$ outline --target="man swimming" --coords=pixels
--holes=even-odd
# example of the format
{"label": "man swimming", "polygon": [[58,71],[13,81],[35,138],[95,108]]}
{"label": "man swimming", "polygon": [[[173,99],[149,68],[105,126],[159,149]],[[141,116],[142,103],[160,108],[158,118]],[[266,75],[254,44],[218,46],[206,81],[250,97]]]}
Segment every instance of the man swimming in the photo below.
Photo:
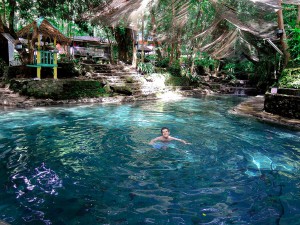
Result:
{"label": "man swimming", "polygon": [[162,136],[157,137],[153,139],[148,143],[151,145],[153,145],[156,141],[167,142],[174,140],[179,141],[185,144],[192,144],[184,140],[170,136],[170,132],[168,128],[167,127],[163,127],[162,129],[161,127],[161,132]]}

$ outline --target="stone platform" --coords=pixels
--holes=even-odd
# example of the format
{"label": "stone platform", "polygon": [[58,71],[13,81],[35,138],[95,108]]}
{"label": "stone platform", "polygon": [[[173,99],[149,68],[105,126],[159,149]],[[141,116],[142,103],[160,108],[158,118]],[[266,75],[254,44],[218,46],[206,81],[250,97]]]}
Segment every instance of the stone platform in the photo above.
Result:
{"label": "stone platform", "polygon": [[264,111],[264,96],[254,96],[256,97],[251,97],[249,98],[245,101],[241,103],[229,111],[231,113],[240,115],[249,116],[256,118],[260,120],[272,123],[283,125],[298,130],[300,130],[300,120],[298,119],[292,119],[285,117],[269,113]]}

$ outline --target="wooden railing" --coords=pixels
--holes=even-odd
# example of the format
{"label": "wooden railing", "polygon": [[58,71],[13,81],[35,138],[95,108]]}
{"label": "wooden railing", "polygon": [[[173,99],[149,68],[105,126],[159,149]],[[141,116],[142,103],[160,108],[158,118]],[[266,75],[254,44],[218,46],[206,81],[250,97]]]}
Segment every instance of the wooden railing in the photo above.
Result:
{"label": "wooden railing", "polygon": [[34,59],[33,64],[27,65],[29,67],[36,67],[37,69],[37,76],[40,80],[41,76],[41,68],[44,67],[52,67],[54,71],[53,73],[54,77],[54,79],[57,79],[57,52],[55,51],[50,51],[38,50],[34,56]]}

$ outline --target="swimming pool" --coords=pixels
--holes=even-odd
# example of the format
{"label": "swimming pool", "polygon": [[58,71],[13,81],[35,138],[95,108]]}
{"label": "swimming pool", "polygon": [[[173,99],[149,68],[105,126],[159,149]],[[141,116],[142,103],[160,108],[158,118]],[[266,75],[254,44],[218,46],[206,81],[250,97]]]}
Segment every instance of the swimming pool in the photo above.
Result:
{"label": "swimming pool", "polygon": [[[13,224],[83,224],[87,225],[104,224],[258,224],[300,224],[300,132],[260,122],[255,119],[229,114],[228,110],[244,99],[224,95],[199,98],[186,98],[178,100],[145,102],[117,105],[91,105],[67,107],[34,108],[28,110],[0,111],[0,174],[1,178],[0,207],[0,219]],[[148,144],[151,139],[159,135],[162,126],[170,127],[172,136],[189,141],[193,145],[185,145],[179,142],[173,142],[162,149],[158,149]]]}

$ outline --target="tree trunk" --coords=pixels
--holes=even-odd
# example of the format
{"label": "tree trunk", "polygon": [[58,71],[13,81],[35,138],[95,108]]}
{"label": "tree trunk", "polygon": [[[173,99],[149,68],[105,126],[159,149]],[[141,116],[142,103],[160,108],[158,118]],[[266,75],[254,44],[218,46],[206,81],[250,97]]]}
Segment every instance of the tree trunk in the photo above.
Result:
{"label": "tree trunk", "polygon": [[[191,57],[191,66],[190,70],[191,74],[193,74],[195,65],[195,58],[197,50],[196,44],[197,40],[196,38],[192,37],[193,39],[192,38],[191,49],[192,50]],[[196,27],[198,23],[202,12],[201,9],[201,1],[198,6],[198,11],[196,19],[194,24],[193,25],[193,31],[194,29],[193,35],[195,35],[197,30]]]}
{"label": "tree trunk", "polygon": [[136,40],[136,31],[132,30],[132,46],[133,50],[132,53],[133,51],[132,55],[133,53],[132,58],[132,67],[137,68],[137,55]]}
{"label": "tree trunk", "polygon": [[2,20],[3,24],[7,26],[6,21],[6,13],[5,0],[2,0],[3,15]]}
{"label": "tree trunk", "polygon": [[141,50],[142,48],[141,55],[141,62],[144,63],[144,53],[145,55],[144,48],[144,13],[142,16],[142,43],[141,48],[142,46]]}
{"label": "tree trunk", "polygon": [[15,12],[16,2],[15,0],[11,0],[9,1],[10,7],[9,22],[9,30],[11,35],[15,38],[17,38],[17,36],[14,29],[14,18]]}
{"label": "tree trunk", "polygon": [[299,28],[300,26],[300,5],[298,5],[298,10],[297,19],[296,23]]}
{"label": "tree trunk", "polygon": [[118,46],[118,58],[119,60],[124,62],[128,62],[129,58],[129,51],[132,45],[132,37],[131,39],[132,34],[131,29],[127,28],[123,28],[117,27],[115,30],[115,38],[117,42]]}
{"label": "tree trunk", "polygon": [[[113,64],[114,64],[113,50],[112,41],[110,38],[109,33],[109,28],[105,27],[104,30],[106,34],[110,49],[110,63]],[[113,28],[111,28],[111,32],[113,33]]]}
{"label": "tree trunk", "polygon": [[216,60],[214,67],[214,76],[216,76],[217,78],[220,68],[220,61],[218,60]]}
{"label": "tree trunk", "polygon": [[290,55],[288,51],[288,45],[286,41],[287,37],[284,28],[284,22],[282,8],[282,0],[278,0],[278,4],[280,8],[277,13],[278,15],[278,28],[282,30],[283,30],[283,34],[280,38],[281,43],[284,55],[284,58],[283,67],[286,67],[289,61]]}
{"label": "tree trunk", "polygon": [[195,64],[195,60],[196,52],[197,50],[195,46],[193,48],[192,58],[192,62],[190,70],[190,73],[193,74],[194,72]]}
{"label": "tree trunk", "polygon": [[170,52],[170,60],[169,65],[172,65],[174,60],[174,54],[175,44],[176,43],[172,42]]}
{"label": "tree trunk", "polygon": [[170,57],[169,66],[172,65],[174,57],[174,51],[175,47],[174,40],[175,26],[174,22],[175,14],[175,2],[176,1],[172,0],[172,32],[170,40],[171,38],[171,46]]}
{"label": "tree trunk", "polygon": [[151,19],[152,29],[152,33],[151,33],[155,47],[155,51],[158,57],[158,60],[161,60],[162,59],[162,55],[160,49],[158,47],[159,45],[158,44],[156,32],[157,30],[156,20],[155,18],[154,11],[152,8],[151,13]]}
{"label": "tree trunk", "polygon": [[[181,55],[181,51],[182,39],[181,40],[182,33],[182,29],[179,29],[177,33],[177,38],[176,53],[176,60],[180,59]],[[181,65],[181,62],[180,63]]]}

